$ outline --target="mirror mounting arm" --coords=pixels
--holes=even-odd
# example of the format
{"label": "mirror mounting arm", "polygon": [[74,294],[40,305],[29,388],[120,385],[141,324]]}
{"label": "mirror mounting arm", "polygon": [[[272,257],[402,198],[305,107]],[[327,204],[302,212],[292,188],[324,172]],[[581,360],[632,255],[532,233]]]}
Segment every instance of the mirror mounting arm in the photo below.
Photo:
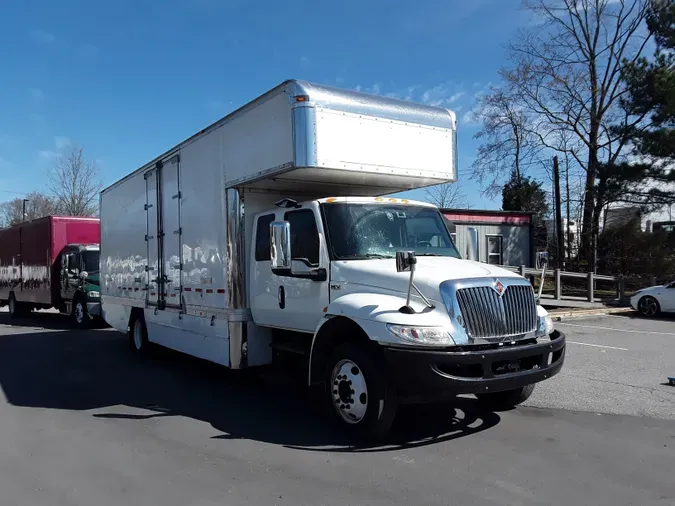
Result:
{"label": "mirror mounting arm", "polygon": [[397,271],[400,272],[410,271],[410,276],[406,302],[407,305],[400,307],[399,312],[406,314],[416,314],[415,310],[410,306],[411,292],[413,288],[428,308],[432,309],[436,308],[421,292],[414,283],[414,274],[417,261],[416,257],[413,251],[409,251],[405,252],[397,252],[396,259]]}

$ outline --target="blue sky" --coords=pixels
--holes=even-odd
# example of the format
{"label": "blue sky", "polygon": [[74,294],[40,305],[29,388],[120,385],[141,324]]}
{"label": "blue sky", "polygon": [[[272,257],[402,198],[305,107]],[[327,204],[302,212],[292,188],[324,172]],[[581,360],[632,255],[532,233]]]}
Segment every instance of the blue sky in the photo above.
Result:
{"label": "blue sky", "polygon": [[459,182],[474,208],[500,208],[501,202],[482,199],[477,184],[469,179],[477,145],[473,138],[477,128],[468,118],[476,96],[498,80],[497,73],[505,54],[503,45],[526,20],[520,0],[454,0],[306,2],[187,0],[120,0],[116,2],[44,1],[7,2],[3,7],[3,27],[0,38],[0,202],[31,191],[46,189],[46,173],[60,151],[72,144],[82,145],[88,158],[98,160],[106,186],[212,122],[289,77],[401,97],[456,109],[459,120]]}

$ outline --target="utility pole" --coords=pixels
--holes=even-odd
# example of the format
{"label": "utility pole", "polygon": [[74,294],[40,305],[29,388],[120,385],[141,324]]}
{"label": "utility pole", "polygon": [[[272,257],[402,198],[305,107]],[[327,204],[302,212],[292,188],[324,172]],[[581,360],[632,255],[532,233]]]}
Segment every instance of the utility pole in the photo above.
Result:
{"label": "utility pole", "polygon": [[26,220],[26,203],[30,201],[29,199],[25,199],[24,197],[23,202],[23,207],[22,205],[23,210],[23,214],[22,221],[25,222]]}
{"label": "utility pole", "polygon": [[569,173],[569,162],[568,155],[566,155],[565,162],[565,171],[566,199],[566,241],[567,252],[566,259],[568,266],[571,262],[571,259],[573,243],[571,236],[571,231],[570,196]]}
{"label": "utility pole", "polygon": [[565,251],[564,234],[562,224],[561,193],[560,195],[560,179],[558,157],[554,155],[553,160],[554,195],[555,203],[555,213],[556,233],[557,251],[558,267],[563,269]]}

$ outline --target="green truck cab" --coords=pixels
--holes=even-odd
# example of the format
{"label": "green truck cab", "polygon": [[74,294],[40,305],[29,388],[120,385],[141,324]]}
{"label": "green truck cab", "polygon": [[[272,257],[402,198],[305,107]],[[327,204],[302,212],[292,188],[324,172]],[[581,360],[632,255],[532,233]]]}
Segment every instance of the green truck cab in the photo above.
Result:
{"label": "green truck cab", "polygon": [[62,306],[61,311],[72,316],[77,326],[82,327],[88,327],[93,321],[101,319],[101,306],[99,272],[100,250],[99,244],[70,244],[63,249],[60,258],[60,286]]}

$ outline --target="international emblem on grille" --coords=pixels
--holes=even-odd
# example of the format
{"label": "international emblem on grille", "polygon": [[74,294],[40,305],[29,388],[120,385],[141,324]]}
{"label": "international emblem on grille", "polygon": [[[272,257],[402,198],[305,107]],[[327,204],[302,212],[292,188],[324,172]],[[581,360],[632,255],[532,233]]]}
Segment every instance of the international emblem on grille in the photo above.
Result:
{"label": "international emblem on grille", "polygon": [[503,284],[500,280],[497,279],[495,282],[494,287],[495,291],[497,292],[499,296],[502,296],[504,293],[505,288]]}

